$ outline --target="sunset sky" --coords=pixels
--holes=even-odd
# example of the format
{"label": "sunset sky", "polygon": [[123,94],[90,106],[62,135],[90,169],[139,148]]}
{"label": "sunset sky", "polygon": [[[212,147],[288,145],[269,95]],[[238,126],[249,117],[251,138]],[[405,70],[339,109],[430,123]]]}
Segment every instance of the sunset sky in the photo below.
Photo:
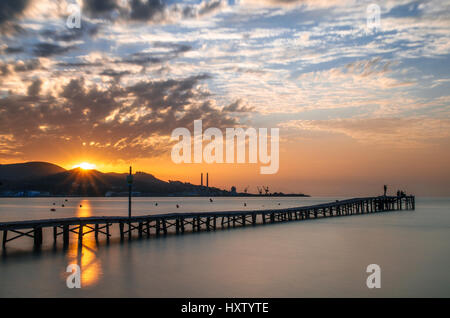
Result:
{"label": "sunset sky", "polygon": [[[200,0],[196,1],[122,0],[1,0],[0,8],[0,163],[31,161],[48,161],[69,169],[82,162],[92,163],[101,171],[125,172],[131,163],[135,170],[151,173],[162,179],[200,183],[200,172],[209,172],[211,185],[228,189],[234,185],[240,191],[250,185],[249,192],[256,192],[256,185],[268,185],[271,191],[302,192],[314,195],[339,195],[352,196],[381,193],[383,184],[396,191],[398,187],[419,195],[450,195],[450,1],[390,1]],[[278,127],[280,131],[280,168],[276,175],[259,175],[260,164],[173,164],[170,157],[172,130],[178,127],[192,128],[195,119],[203,119],[203,127]],[[81,29],[66,27],[69,3],[81,6]],[[381,7],[380,28],[367,28],[367,8],[373,2]]]}

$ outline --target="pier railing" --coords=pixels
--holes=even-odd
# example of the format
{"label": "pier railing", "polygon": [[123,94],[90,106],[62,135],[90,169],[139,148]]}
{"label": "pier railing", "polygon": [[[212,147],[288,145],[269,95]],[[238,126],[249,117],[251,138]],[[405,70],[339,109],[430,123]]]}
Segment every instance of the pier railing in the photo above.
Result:
{"label": "pier railing", "polygon": [[90,233],[94,233],[96,241],[103,235],[108,243],[112,235],[111,227],[118,224],[121,242],[127,237],[130,241],[135,233],[138,238],[165,235],[169,233],[182,234],[186,232],[213,231],[221,229],[269,224],[283,222],[351,215],[415,209],[415,196],[410,196],[384,196],[360,198],[356,198],[315,205],[279,209],[217,212],[175,213],[129,217],[109,216],[49,219],[5,222],[0,223],[0,229],[3,233],[2,247],[5,248],[6,243],[22,237],[27,237],[33,239],[35,248],[39,248],[43,242],[43,229],[48,228],[53,230],[53,243],[57,243],[58,237],[62,236],[63,246],[68,247],[71,232],[77,235],[78,243],[82,245],[83,237]]}

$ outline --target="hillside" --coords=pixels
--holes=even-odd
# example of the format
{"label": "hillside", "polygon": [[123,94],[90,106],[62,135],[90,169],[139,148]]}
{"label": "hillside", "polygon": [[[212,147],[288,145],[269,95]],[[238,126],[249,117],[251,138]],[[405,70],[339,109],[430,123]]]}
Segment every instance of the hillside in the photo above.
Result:
{"label": "hillside", "polygon": [[[100,196],[119,196],[126,195],[128,191],[128,185],[126,182],[127,173],[105,173],[95,170],[84,170],[79,168],[67,170],[53,164],[42,162],[31,162],[16,164],[0,165],[0,195],[7,196],[13,196],[30,195],[31,191],[35,195],[44,194],[51,195]],[[179,195],[226,195],[230,192],[214,188],[209,188],[177,181],[172,181],[166,182],[159,179],[150,174],[139,172],[134,174],[133,191],[133,195],[154,196]]]}
{"label": "hillside", "polygon": [[0,180],[18,180],[22,179],[29,178],[41,177],[66,171],[65,169],[57,165],[45,162],[25,162],[27,163],[5,164],[0,164]]}

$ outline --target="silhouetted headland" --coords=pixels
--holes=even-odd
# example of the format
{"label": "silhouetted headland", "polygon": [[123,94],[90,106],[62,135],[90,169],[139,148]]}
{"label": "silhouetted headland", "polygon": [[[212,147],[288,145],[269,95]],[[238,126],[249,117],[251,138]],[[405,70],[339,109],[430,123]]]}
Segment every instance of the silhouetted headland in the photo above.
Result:
{"label": "silhouetted headland", "polygon": [[[95,170],[85,170],[78,168],[67,170],[54,164],[43,162],[29,162],[24,163],[0,165],[0,196],[7,197],[60,196],[88,196],[92,197],[101,196],[113,197],[128,196],[128,186],[126,182],[126,173],[105,173]],[[174,181],[163,181],[150,174],[143,172],[138,172],[133,175],[133,196],[149,197],[156,196],[228,196],[232,197],[241,196],[271,196],[275,197],[286,196],[295,196],[306,197],[310,195],[302,194],[285,194],[281,192],[252,194],[253,193],[239,193],[233,186],[230,191],[214,187],[192,184],[188,182]]]}

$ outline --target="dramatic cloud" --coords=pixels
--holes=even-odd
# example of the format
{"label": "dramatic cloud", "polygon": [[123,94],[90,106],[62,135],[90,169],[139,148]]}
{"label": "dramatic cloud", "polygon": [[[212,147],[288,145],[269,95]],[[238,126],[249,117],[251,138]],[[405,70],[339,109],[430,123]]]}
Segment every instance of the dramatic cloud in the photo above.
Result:
{"label": "dramatic cloud", "polygon": [[28,0],[2,0],[0,3],[0,32],[6,32],[16,28],[18,27],[10,22],[14,21],[20,17],[23,12],[26,8],[29,2]]}
{"label": "dramatic cloud", "polygon": [[382,145],[395,146],[396,148],[413,147],[413,148],[434,145],[439,145],[443,140],[447,143],[450,138],[450,119],[445,119],[421,118],[416,117],[412,118],[362,118],[346,119],[324,120],[306,120],[290,121],[283,126],[289,128],[295,128],[301,131],[314,132],[326,132],[343,134],[361,142],[373,145]]}
{"label": "dramatic cloud", "polygon": [[[73,79],[69,82],[54,96],[41,93],[42,80],[35,79],[28,87],[26,95],[11,95],[2,99],[0,105],[0,134],[16,141],[18,147],[10,146],[9,154],[12,150],[25,155],[29,149],[40,145],[44,147],[63,138],[67,144],[76,144],[99,148],[115,157],[126,158],[156,156],[167,150],[170,144],[155,145],[154,140],[170,136],[172,130],[178,127],[191,127],[195,119],[203,119],[205,125],[222,128],[235,126],[238,122],[236,118],[227,115],[209,99],[209,93],[198,87],[201,82],[210,78],[208,75],[199,75],[180,79],[170,79],[163,81],[143,81],[127,87],[121,87],[111,84],[103,89],[96,85],[88,85],[83,78]],[[244,108],[233,104],[223,107],[228,112],[233,111],[246,112]]]}
{"label": "dramatic cloud", "polygon": [[36,56],[43,57],[48,57],[54,55],[61,54],[65,53],[74,48],[76,47],[74,46],[62,46],[57,44],[49,43],[39,43],[34,46],[33,52]]}

